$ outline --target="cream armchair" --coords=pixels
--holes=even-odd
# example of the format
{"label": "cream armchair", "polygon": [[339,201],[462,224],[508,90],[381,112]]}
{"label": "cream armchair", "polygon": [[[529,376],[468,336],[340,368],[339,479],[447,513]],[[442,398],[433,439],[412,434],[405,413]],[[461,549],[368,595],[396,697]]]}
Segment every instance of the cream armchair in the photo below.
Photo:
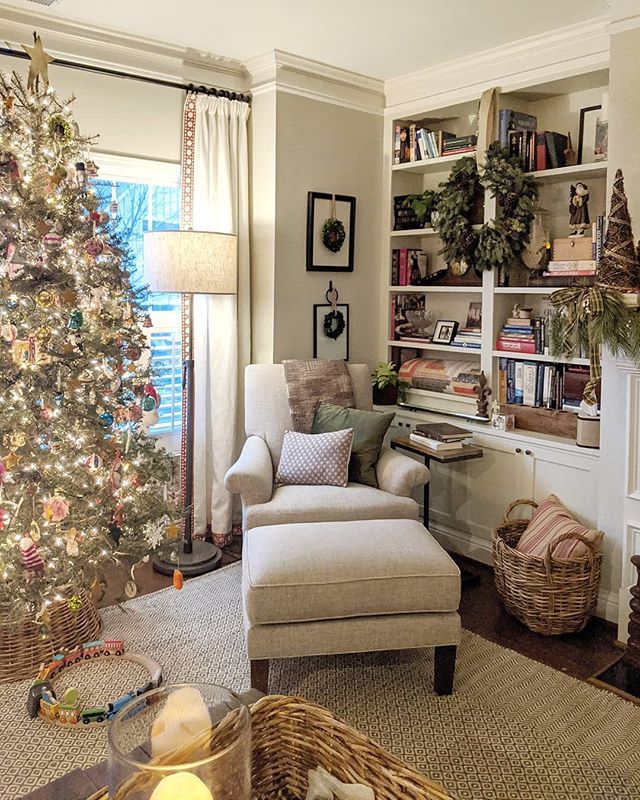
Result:
{"label": "cream armchair", "polygon": [[[347,487],[323,486],[274,486],[274,473],[279,461],[284,431],[292,428],[283,365],[249,365],[245,372],[245,426],[247,438],[240,457],[225,475],[225,486],[229,492],[241,495],[244,530],[269,525],[310,522],[333,522],[382,519],[418,519],[418,505],[412,496],[414,490],[426,484],[430,476],[428,468],[407,457],[384,447],[376,467],[379,489],[351,482]],[[349,366],[357,408],[372,409],[372,394],[368,367],[362,363]]]}

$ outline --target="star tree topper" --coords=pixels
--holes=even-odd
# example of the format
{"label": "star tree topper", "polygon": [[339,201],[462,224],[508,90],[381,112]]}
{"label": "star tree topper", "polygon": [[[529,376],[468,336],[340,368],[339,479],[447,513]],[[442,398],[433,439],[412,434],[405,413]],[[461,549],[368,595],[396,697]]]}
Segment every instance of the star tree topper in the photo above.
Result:
{"label": "star tree topper", "polygon": [[27,82],[27,89],[31,90],[37,82],[39,76],[41,76],[45,85],[49,86],[48,71],[48,65],[54,60],[44,49],[42,44],[41,37],[34,31],[34,47],[29,47],[23,44],[23,48],[27,53],[31,60]]}

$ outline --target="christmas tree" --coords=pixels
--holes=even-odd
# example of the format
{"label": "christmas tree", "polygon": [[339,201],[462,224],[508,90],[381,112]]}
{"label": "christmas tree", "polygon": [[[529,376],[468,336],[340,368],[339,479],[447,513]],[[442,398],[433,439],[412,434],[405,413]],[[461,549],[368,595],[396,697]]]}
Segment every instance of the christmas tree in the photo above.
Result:
{"label": "christmas tree", "polygon": [[175,512],[167,498],[167,483],[172,477],[172,460],[149,433],[159,399],[150,377],[150,349],[143,327],[151,324],[143,304],[145,297],[132,288],[126,252],[120,247],[108,214],[100,210],[90,179],[96,170],[90,158],[90,141],[80,135],[70,109],[46,83],[46,60],[32,60],[28,89],[18,77],[0,74],[0,572],[0,607],[6,617],[7,607],[18,616],[27,612],[41,620],[49,602],[65,600],[72,609],[78,605],[77,589],[91,586],[99,569],[111,560],[138,559],[161,542]]}
{"label": "christmas tree", "polygon": [[613,185],[606,235],[604,239],[602,257],[598,266],[597,283],[601,286],[622,291],[637,291],[640,287],[640,265],[633,235],[631,221],[625,191],[622,171],[617,169]]}

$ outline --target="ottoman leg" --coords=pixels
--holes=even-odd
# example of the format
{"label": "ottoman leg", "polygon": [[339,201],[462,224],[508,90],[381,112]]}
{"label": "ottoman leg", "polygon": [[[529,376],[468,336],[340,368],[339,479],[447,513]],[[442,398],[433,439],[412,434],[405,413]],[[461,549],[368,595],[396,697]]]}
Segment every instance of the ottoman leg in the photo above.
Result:
{"label": "ottoman leg", "polygon": [[251,688],[258,690],[264,694],[268,694],[268,685],[269,663],[269,659],[263,659],[259,660],[250,660]]}
{"label": "ottoman leg", "polygon": [[451,695],[453,688],[457,647],[454,645],[443,646],[435,647],[434,686],[435,693],[439,695]]}

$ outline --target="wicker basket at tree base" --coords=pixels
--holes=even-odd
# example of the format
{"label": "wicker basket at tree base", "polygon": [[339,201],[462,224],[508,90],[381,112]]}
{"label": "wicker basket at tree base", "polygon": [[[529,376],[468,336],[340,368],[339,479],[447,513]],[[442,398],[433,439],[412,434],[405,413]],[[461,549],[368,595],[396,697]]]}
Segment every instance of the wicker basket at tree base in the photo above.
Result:
{"label": "wicker basket at tree base", "polygon": [[[346,783],[361,783],[373,788],[376,800],[453,800],[437,783],[431,781],[379,746],[366,736],[333,716],[328,710],[295,697],[272,695],[261,698],[251,707],[252,765],[252,800],[304,800],[308,786],[308,770],[321,766],[338,779]],[[224,747],[226,729],[233,734],[233,715],[229,714],[217,729],[205,735]],[[180,763],[181,758],[188,764],[190,747],[197,749],[203,744],[198,738],[174,753],[171,761]],[[127,794],[135,789],[153,788],[144,774],[137,774],[124,788]],[[91,796],[90,800],[108,800],[106,787]]]}
{"label": "wicker basket at tree base", "polygon": [[96,639],[102,627],[102,622],[93,598],[89,592],[81,589],[76,592],[81,601],[81,606],[76,612],[69,609],[68,600],[53,603],[47,608],[48,618],[49,638],[45,640],[40,638],[40,626],[30,618],[15,622],[2,618],[2,612],[0,608],[0,683],[35,677],[42,663],[50,661],[54,655],[65,649],[72,649],[79,644]]}
{"label": "wicker basket at tree base", "polygon": [[[547,635],[557,635],[582,631],[594,613],[598,597],[601,573],[602,554],[599,542],[594,544],[579,534],[565,534],[554,541],[548,548],[544,558],[524,554],[514,548],[530,522],[525,519],[511,519],[510,514],[518,505],[528,505],[537,508],[537,504],[529,500],[517,500],[507,508],[503,523],[492,531],[493,559],[496,587],[504,602],[507,611],[533,631]],[[555,560],[552,554],[560,542],[573,538],[581,540],[587,548],[587,553],[583,558],[570,560]]]}

